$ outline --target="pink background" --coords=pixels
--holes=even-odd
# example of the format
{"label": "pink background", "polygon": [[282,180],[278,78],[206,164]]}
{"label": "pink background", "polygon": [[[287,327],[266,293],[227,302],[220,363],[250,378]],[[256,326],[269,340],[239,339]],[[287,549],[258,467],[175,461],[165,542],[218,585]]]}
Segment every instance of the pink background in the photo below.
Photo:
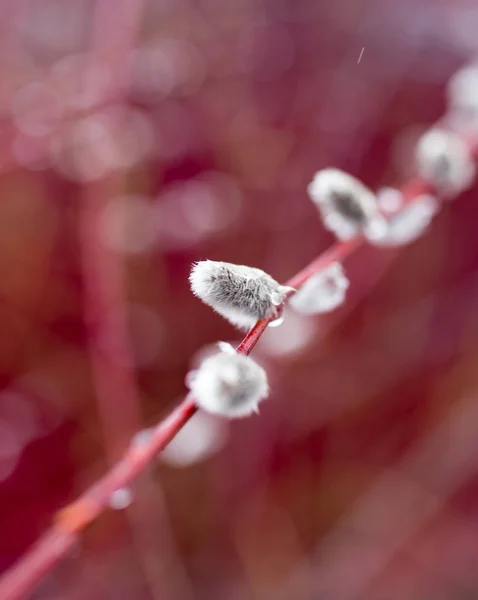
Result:
{"label": "pink background", "polygon": [[[368,186],[398,185],[413,173],[413,148],[418,135],[446,111],[445,81],[477,51],[478,5],[472,3],[388,1],[236,0],[23,1],[1,7],[0,184],[0,569],[6,569],[49,527],[53,514],[102,474],[139,427],[154,424],[185,395],[184,377],[203,347],[220,340],[238,342],[241,335],[190,294],[187,280],[191,262],[206,258],[256,266],[283,282],[332,243],[305,191],[315,171],[333,165],[361,178]],[[129,511],[109,511],[88,529],[76,551],[48,576],[32,597],[39,599],[163,599],[466,600],[478,595],[478,369],[478,253],[476,193],[476,187],[443,208],[424,238],[400,251],[363,248],[344,263],[351,282],[347,305],[330,315],[303,318],[288,312],[283,327],[266,332],[253,354],[268,370],[272,392],[259,417],[232,423],[214,423],[218,443],[201,460],[181,466],[159,458],[138,481]],[[124,194],[139,197],[127,215],[126,234],[118,240],[114,223]]]}

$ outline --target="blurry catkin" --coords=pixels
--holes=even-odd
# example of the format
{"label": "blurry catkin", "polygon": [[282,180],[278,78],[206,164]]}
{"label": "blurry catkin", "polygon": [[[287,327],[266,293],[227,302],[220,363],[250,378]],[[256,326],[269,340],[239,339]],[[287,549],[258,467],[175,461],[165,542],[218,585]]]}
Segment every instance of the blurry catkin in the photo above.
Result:
{"label": "blurry catkin", "polygon": [[[417,239],[425,233],[433,218],[439,209],[439,201],[433,196],[424,194],[413,199],[410,203],[406,205],[396,214],[389,218],[387,234],[379,240],[375,240],[374,244],[378,246],[397,246],[409,243]],[[396,194],[401,194],[397,189]]]}
{"label": "blurry catkin", "polygon": [[376,198],[372,191],[355,178],[337,169],[329,168],[317,172],[308,187],[309,196],[319,210],[325,227],[331,231],[341,240],[347,240],[361,234],[371,239],[379,238],[385,233],[386,223],[378,208]]}
{"label": "blurry catkin", "polygon": [[447,196],[453,196],[467,189],[472,184],[475,173],[475,168],[470,150],[466,143],[457,135],[451,132],[436,128],[428,131],[421,136],[416,147],[416,156],[418,172],[423,179],[434,185],[440,194]]}
{"label": "blurry catkin", "polygon": [[268,396],[269,390],[266,372],[254,360],[247,356],[229,352],[223,352],[212,356],[204,361],[197,370],[190,373],[187,378],[187,384],[200,407],[208,412],[230,418],[240,418],[249,416],[258,410],[259,403]]}
{"label": "blurry catkin", "polygon": [[340,263],[334,263],[323,270],[311,276],[298,291],[290,299],[289,304],[293,310],[304,315],[312,315],[332,311],[344,302],[349,282]]}
{"label": "blurry catkin", "polygon": [[262,270],[256,268],[222,262],[206,260],[194,264],[189,278],[193,293],[209,306],[237,327],[247,329],[251,327],[260,319],[276,317],[277,307],[281,305],[289,288],[282,286]]}

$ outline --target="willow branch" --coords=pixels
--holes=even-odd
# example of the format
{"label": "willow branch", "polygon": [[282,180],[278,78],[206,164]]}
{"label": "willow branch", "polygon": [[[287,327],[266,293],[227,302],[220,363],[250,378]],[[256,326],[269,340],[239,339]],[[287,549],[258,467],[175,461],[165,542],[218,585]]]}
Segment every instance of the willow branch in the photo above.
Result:
{"label": "willow branch", "polygon": [[[75,501],[55,515],[53,526],[39,540],[0,580],[0,599],[5,600],[16,600],[24,597],[60,560],[64,558],[78,539],[81,532],[89,525],[107,508],[111,494],[119,488],[127,486],[136,478],[167,445],[186,424],[199,409],[192,394],[188,394],[182,403],[167,417],[153,428],[137,434],[119,462]],[[337,261],[342,261],[365,244],[364,238],[356,238],[349,241],[336,243],[287,281],[286,285],[298,289],[313,275]],[[264,319],[257,322],[237,348],[238,353],[248,355],[252,350],[269,324],[270,319]],[[402,190],[406,204],[422,194],[433,191],[430,185],[418,180],[408,183]]]}

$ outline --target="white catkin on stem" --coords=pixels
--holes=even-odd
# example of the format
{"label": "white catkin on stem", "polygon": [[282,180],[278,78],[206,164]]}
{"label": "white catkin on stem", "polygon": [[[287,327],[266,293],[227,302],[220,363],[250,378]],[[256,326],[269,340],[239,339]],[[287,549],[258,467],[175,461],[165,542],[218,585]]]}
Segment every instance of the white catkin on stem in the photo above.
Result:
{"label": "white catkin on stem", "polygon": [[200,407],[210,413],[230,418],[240,418],[249,416],[258,411],[258,404],[267,397],[269,390],[266,372],[250,357],[235,353],[221,352],[205,360],[198,369],[187,377],[187,384]]}
{"label": "white catkin on stem", "polygon": [[425,194],[416,198],[409,204],[403,207],[399,213],[390,217],[388,224],[387,234],[379,240],[374,241],[375,245],[384,247],[389,246],[397,246],[410,243],[422,236],[429,226],[433,218],[439,209],[439,201],[433,196]]}
{"label": "white catkin on stem", "polygon": [[253,326],[258,320],[266,318],[277,318],[278,314],[278,308],[282,303],[289,288],[282,286],[264,271],[256,268],[228,263],[206,260],[194,264],[189,279],[193,293],[214,310],[238,328],[247,329]]}
{"label": "white catkin on stem", "polygon": [[349,282],[340,263],[336,262],[319,272],[311,276],[299,290],[290,299],[289,304],[293,310],[303,315],[311,315],[329,312],[337,308],[345,301],[346,291],[349,286]]}
{"label": "white catkin on stem", "polygon": [[449,131],[435,128],[428,131],[421,136],[416,147],[416,157],[418,172],[421,177],[433,185],[445,196],[453,196],[467,189],[472,184],[475,173],[475,167],[469,147],[459,136]]}
{"label": "white catkin on stem", "polygon": [[376,239],[385,234],[386,223],[378,208],[377,201],[374,193],[354,177],[337,169],[329,168],[317,172],[308,187],[308,194],[318,209],[325,227],[331,231],[341,240],[347,240],[361,234],[371,239]]}

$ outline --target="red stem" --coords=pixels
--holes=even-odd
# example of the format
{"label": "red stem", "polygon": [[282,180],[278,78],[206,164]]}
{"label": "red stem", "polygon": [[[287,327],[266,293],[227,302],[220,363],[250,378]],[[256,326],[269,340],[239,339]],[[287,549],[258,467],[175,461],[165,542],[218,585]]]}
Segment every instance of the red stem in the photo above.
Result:
{"label": "red stem", "polygon": [[41,537],[32,548],[28,550],[17,565],[6,573],[1,580],[0,591],[0,597],[4,600],[11,600],[25,597],[45,575],[49,571],[73,548],[77,540],[77,536],[65,530],[61,530],[54,526]]}
{"label": "red stem", "polygon": [[97,518],[107,506],[109,498],[114,491],[129,484],[171,440],[177,433],[197,411],[197,406],[192,397],[188,396],[167,418],[151,430],[144,432],[145,440],[133,441],[121,460],[106,474],[82,494],[79,498],[56,515],[54,524],[22,558],[17,564],[4,575],[0,582],[0,599],[5,600],[12,600],[24,597],[68,552],[77,542],[79,532]]}
{"label": "red stem", "polygon": [[[192,395],[188,394],[184,401],[167,417],[152,429],[142,442],[133,442],[118,463],[96,483],[74,502],[56,514],[54,526],[0,579],[0,599],[5,600],[16,600],[22,597],[36,585],[73,546],[81,531],[99,516],[108,505],[109,498],[116,489],[129,485],[165,447],[197,411],[198,407]],[[286,285],[298,288],[311,276],[334,262],[343,260],[361,246],[365,242],[361,237],[349,241],[336,243],[289,280]],[[264,319],[257,322],[238,347],[237,352],[248,355],[252,350],[269,324],[270,319]],[[416,196],[434,191],[430,186],[420,181],[412,181],[402,189],[406,202],[410,202]]]}
{"label": "red stem", "polygon": [[285,285],[298,289],[314,274],[335,262],[340,262],[360,247],[364,242],[363,238],[355,238],[345,242],[337,242],[289,280]]}

